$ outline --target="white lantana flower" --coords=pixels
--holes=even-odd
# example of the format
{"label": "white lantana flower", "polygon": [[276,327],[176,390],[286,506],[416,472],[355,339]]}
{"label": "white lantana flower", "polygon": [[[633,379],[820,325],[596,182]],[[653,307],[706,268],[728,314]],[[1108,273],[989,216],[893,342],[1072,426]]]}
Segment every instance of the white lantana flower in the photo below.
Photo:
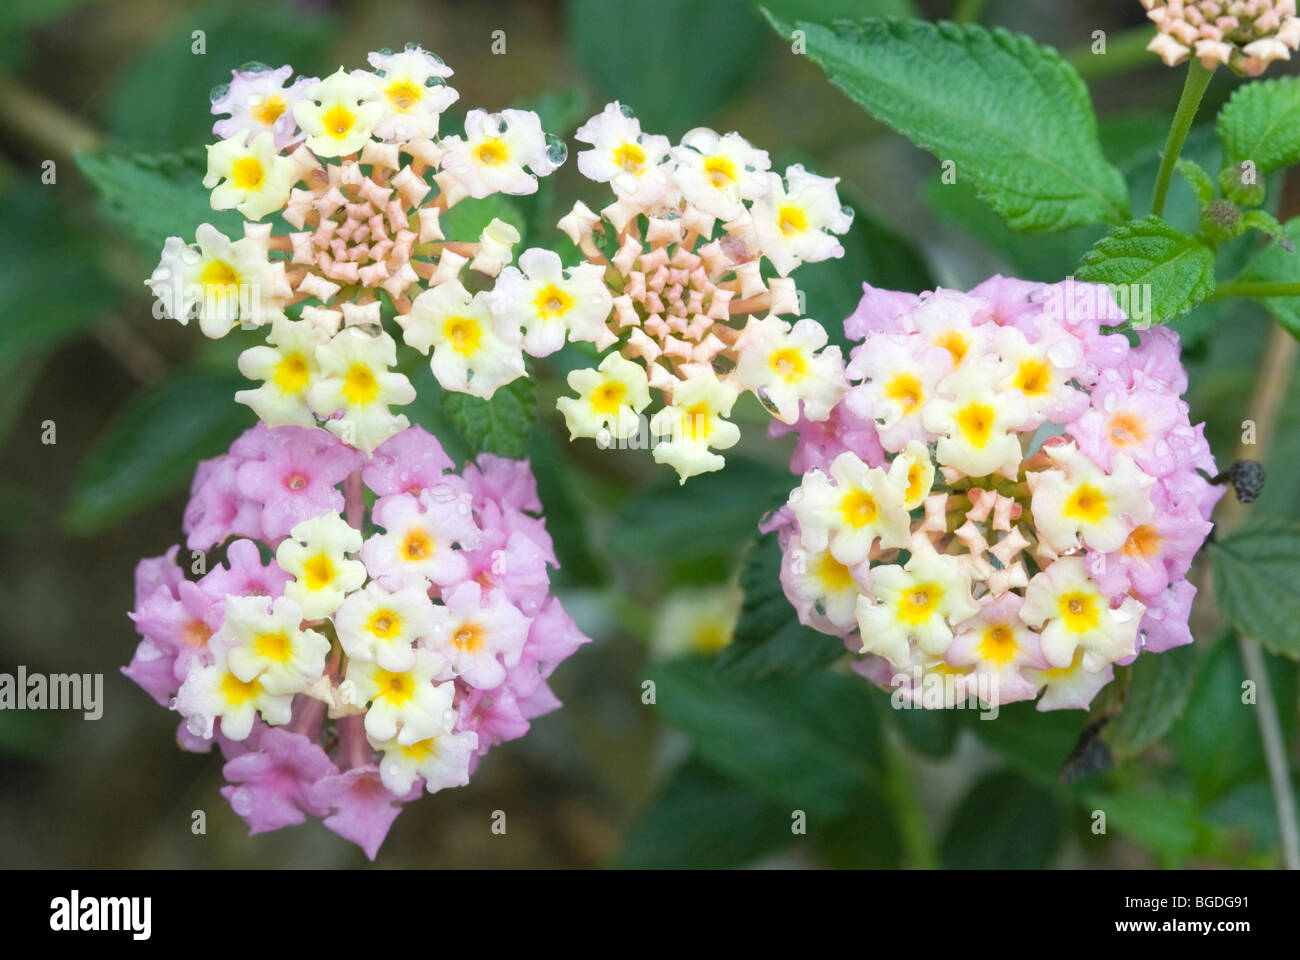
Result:
{"label": "white lantana flower", "polygon": [[433,623],[433,605],[426,588],[410,587],[391,592],[372,581],[364,589],[351,594],[345,599],[334,617],[334,623],[343,650],[350,660],[373,661],[386,670],[400,672],[409,670],[415,663],[415,642],[431,634]]}
{"label": "white lantana flower", "polygon": [[1057,469],[1027,474],[1026,479],[1032,494],[1031,511],[1039,534],[1055,551],[1062,552],[1082,545],[1105,554],[1121,549],[1132,530],[1152,517],[1155,509],[1149,493],[1156,479],[1143,472],[1125,454],[1114,454],[1111,459],[1111,473],[1107,475],[1072,443],[1048,445],[1046,451]]}
{"label": "white lantana flower", "polygon": [[918,535],[911,544],[911,556],[906,564],[877,566],[869,570],[868,577],[874,599],[864,595],[859,598],[857,612],[864,652],[882,655],[896,666],[904,666],[909,660],[910,640],[914,639],[922,653],[941,657],[954,637],[953,626],[975,615],[980,608],[971,595],[971,587],[957,558],[937,553],[927,538]]}
{"label": "white lantana flower", "polygon": [[560,397],[555,405],[564,417],[572,439],[583,437],[596,439],[608,447],[615,439],[622,440],[638,434],[639,414],[651,403],[647,375],[642,367],[615,352],[609,354],[596,369],[574,370],[567,377],[568,386],[578,393],[578,397]]}
{"label": "white lantana flower", "polygon": [[450,727],[429,737],[410,744],[403,744],[396,738],[384,741],[371,740],[371,745],[384,755],[379,765],[381,781],[390,792],[402,797],[411,790],[417,778],[424,778],[426,791],[433,794],[442,789],[467,785],[469,778],[469,764],[478,745],[477,733],[470,730],[454,733]]}
{"label": "white lantana flower", "polygon": [[500,321],[492,312],[487,294],[483,291],[471,296],[459,280],[451,280],[419,294],[405,318],[404,342],[423,353],[433,351],[429,366],[443,389],[469,393],[488,400],[498,388],[525,374],[519,326]]}
{"label": "white lantana flower", "polygon": [[797,518],[804,544],[813,551],[828,549],[841,564],[852,567],[867,559],[877,538],[884,549],[907,547],[910,541],[910,520],[904,505],[904,487],[881,468],[870,467],[854,453],[846,451],[837,456],[830,466],[830,477],[817,468],[804,475],[801,486],[792,492],[789,502]]}
{"label": "white lantana flower", "polygon": [[[391,436],[407,428],[409,421],[405,415],[393,415],[388,406],[408,404],[415,399],[415,391],[407,377],[390,369],[396,362],[396,344],[386,332],[374,337],[355,327],[344,329],[316,351],[321,375],[309,390],[308,402],[313,411],[326,421],[325,426],[349,444],[369,453]],[[341,411],[342,417],[334,418]]]}
{"label": "white lantana flower", "polygon": [[695,375],[675,387],[671,403],[656,413],[650,424],[651,432],[658,437],[665,437],[652,449],[655,462],[669,464],[677,470],[682,483],[691,476],[720,469],[726,464],[722,455],[711,452],[710,448],[724,450],[734,446],[740,438],[739,427],[723,418],[729,415],[737,397],[736,387],[718,380],[711,370]]}
{"label": "white lantana flower", "polygon": [[357,152],[370,140],[373,129],[385,114],[385,104],[369,99],[373,95],[372,78],[354,76],[341,69],[308,89],[304,98],[293,105],[294,119],[307,135],[306,146],[319,157],[339,157]]}
{"label": "white lantana flower", "polygon": [[440,81],[454,73],[439,58],[415,44],[409,44],[405,50],[397,53],[371,52],[367,58],[375,74],[358,74],[372,83],[372,97],[383,104],[383,113],[373,127],[374,136],[386,141],[397,142],[435,137],[438,132],[440,115],[459,98],[458,92]]}
{"label": "white lantana flower", "polygon": [[761,319],[751,316],[735,346],[739,356],[735,373],[736,382],[742,387],[761,394],[775,406],[779,420],[792,425],[799,420],[801,402],[804,415],[811,421],[824,421],[848,389],[839,346],[827,347],[828,336],[821,324],[811,319],[800,319],[792,326],[774,315]]}
{"label": "white lantana flower", "polygon": [[414,661],[406,671],[388,671],[374,662],[350,660],[345,678],[353,683],[357,702],[369,704],[364,723],[367,734],[374,741],[398,740],[400,744],[409,745],[436,735],[449,727],[448,713],[452,710],[455,688],[452,682],[435,683],[446,667],[442,656],[420,647],[416,647]]}
{"label": "white lantana flower", "polygon": [[281,725],[291,721],[294,693],[271,694],[259,679],[243,682],[231,669],[224,645],[216,644],[211,649],[214,661],[206,666],[197,658],[191,661],[190,669],[177,694],[176,708],[186,719],[187,728],[194,735],[211,740],[215,719],[221,719],[221,734],[231,741],[242,741],[247,738],[258,715],[269,725]]}
{"label": "white lantana flower", "polygon": [[712,129],[701,127],[690,131],[682,137],[681,145],[672,149],[672,157],[676,162],[675,179],[685,199],[706,213],[726,221],[735,220],[745,212],[743,200],[757,200],[770,186],[770,180],[763,175],[769,170],[770,162],[767,152],[756,148],[734,131],[721,136]]}
{"label": "white lantana flower", "polygon": [[266,345],[253,346],[241,353],[237,362],[240,372],[249,379],[263,381],[262,386],[237,392],[234,399],[249,406],[269,426],[294,425],[313,428],[317,422],[307,403],[310,388],[319,376],[320,369],[316,357],[316,350],[328,340],[323,330],[305,321],[293,321],[284,316],[274,319]]}
{"label": "white lantana flower", "polygon": [[519,256],[519,268],[507,267],[502,271],[490,296],[493,312],[513,325],[524,329],[523,348],[531,356],[544,357],[560,349],[569,335],[572,339],[602,344],[608,334],[605,322],[612,308],[612,297],[605,281],[603,269],[598,264],[584,263],[565,272],[559,255],[547,249],[531,248]]}
{"label": "white lantana flower", "polygon": [[290,293],[282,265],[269,262],[265,236],[248,223],[245,237],[233,241],[206,222],[196,229],[196,244],[188,245],[179,237],[169,237],[165,243],[160,262],[146,282],[162,307],[165,316],[185,324],[197,315],[201,331],[210,338],[221,338],[241,322],[260,326],[282,315],[282,303]]}
{"label": "white lantana flower", "polygon": [[671,149],[667,136],[644,134],[637,118],[625,112],[621,104],[616,101],[607,104],[603,110],[578,128],[574,135],[577,140],[591,145],[592,149],[580,151],[577,158],[579,172],[595,182],[610,182],[621,195],[633,195],[637,193],[643,180],[656,174]]}
{"label": "white lantana flower", "polygon": [[246,134],[240,134],[207,147],[207,171],[202,184],[212,191],[210,202],[214,210],[236,209],[247,218],[255,221],[284,207],[295,179],[293,162],[277,153],[272,133],[262,132],[249,139]]}
{"label": "white lantana flower", "polygon": [[536,193],[538,176],[547,176],[559,166],[549,157],[547,141],[536,112],[508,109],[492,115],[478,109],[469,111],[465,120],[466,137],[448,137],[443,140],[445,151],[441,168],[443,173],[452,175],[469,196],[480,199],[494,193],[517,195]]}
{"label": "white lantana flower", "polygon": [[988,389],[990,376],[986,368],[995,358],[985,355],[974,360],[969,359],[954,373],[945,378],[938,387],[939,394],[928,401],[922,415],[922,423],[928,432],[939,436],[936,453],[939,464],[953,467],[973,478],[1001,474],[1014,479],[1017,475],[1023,454],[1017,430],[1022,428],[1029,416],[1029,407],[1022,393],[1016,390],[993,392]]}
{"label": "white lantana flower", "polygon": [[305,620],[315,620],[330,616],[336,611],[347,594],[359,588],[366,580],[366,567],[360,562],[347,557],[361,548],[361,534],[336,514],[323,514],[297,524],[276,550],[276,560],[280,567],[295,578],[285,586],[285,596],[297,602]]}
{"label": "white lantana flower", "polygon": [[767,187],[751,208],[754,230],[761,250],[783,278],[802,262],[816,262],[843,255],[843,248],[832,234],[844,234],[851,227],[852,217],[841,205],[835,188],[839,178],[827,178],[809,173],[799,163],[787,168],[784,180],[773,171],[765,175]]}
{"label": "white lantana flower", "polygon": [[264,689],[273,696],[301,692],[322,675],[330,648],[330,641],[314,630],[301,628],[303,613],[298,604],[286,595],[269,601],[263,596],[227,597],[224,622],[214,641],[228,644],[227,658],[231,672],[243,682],[260,681]]}
{"label": "white lantana flower", "polygon": [[1082,651],[1081,666],[1088,672],[1097,673],[1116,661],[1135,654],[1138,629],[1146,606],[1131,596],[1126,596],[1118,608],[1112,609],[1109,600],[1088,575],[1083,558],[1060,558],[1030,580],[1020,612],[1021,619],[1039,632],[1043,655],[1054,668],[1069,668],[1074,662],[1077,651]]}

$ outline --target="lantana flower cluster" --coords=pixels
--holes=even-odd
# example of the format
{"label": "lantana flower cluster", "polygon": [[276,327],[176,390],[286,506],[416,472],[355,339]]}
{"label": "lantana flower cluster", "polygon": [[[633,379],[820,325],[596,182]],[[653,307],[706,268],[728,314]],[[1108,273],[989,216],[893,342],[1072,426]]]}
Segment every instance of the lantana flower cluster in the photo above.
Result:
{"label": "lantana flower cluster", "polygon": [[1051,285],[994,277],[967,294],[943,289],[919,296],[870,288],[844,327],[855,345],[847,370],[853,386],[825,423],[802,423],[791,469],[802,475],[787,504],[766,525],[780,531],[783,588],[804,624],[845,639],[859,673],[921,706],[954,706],[972,699],[991,706],[1036,698],[1039,709],[1084,708],[1113,677],[1113,666],[1192,641],[1187,619],[1195,589],[1185,575],[1211,527],[1209,515],[1223,489],[1209,482],[1216,469],[1201,426],[1190,425],[1177,335],[1164,326],[1143,330],[1135,338],[1105,330],[1125,320],[1106,287],[1068,281]]}
{"label": "lantana flower cluster", "polygon": [[418,426],[396,433],[368,457],[324,430],[259,424],[235,441],[228,453],[200,464],[184,515],[185,547],[197,557],[222,547],[225,560],[190,580],[177,562],[178,546],[137,566],[134,622],[143,639],[125,673],[158,702],[182,714],[178,739],[184,749],[208,753],[215,742],[225,757],[223,793],[254,834],[321,817],[328,828],[361,846],[372,859],[403,804],[421,794],[466,784],[480,759],[494,745],[526,734],[531,720],[560,706],[547,682],[554,668],[587,640],[550,591],[548,567],[557,565],[529,464],[484,454],[458,474],[437,440]]}
{"label": "lantana flower cluster", "polygon": [[[195,243],[169,237],[149,283],[166,315],[185,323],[195,317],[207,337],[222,337],[237,325],[269,328],[266,343],[241,354],[239,369],[262,386],[237,394],[268,426],[322,424],[366,452],[409,425],[406,417],[390,410],[415,398],[409,379],[394,370],[397,343],[381,324],[390,304],[406,342],[427,355],[444,386],[484,396],[524,373],[522,334],[483,311],[484,291],[470,297],[468,286],[490,287],[521,238],[514,226],[494,218],[477,237],[447,238],[440,223],[444,213],[466,198],[535,193],[539,176],[550,175],[565,158],[564,143],[546,136],[535,112],[468,110],[462,135],[440,135],[440,116],[459,96],[444,80],[453,73],[438,57],[410,43],[404,51],[370,53],[370,70],[338,71],[329,77],[291,79],[292,67],[235,70],[231,84],[214,92],[215,135],[222,139],[208,148],[206,179],[214,210],[236,209],[245,218],[243,237],[227,237],[209,223],[198,227]],[[454,301],[464,308],[436,323],[430,319],[429,304]],[[275,231],[272,216],[288,225],[284,233]]]}
{"label": "lantana flower cluster", "polygon": [[[852,213],[838,199],[835,179],[820,177],[795,164],[782,175],[770,169],[769,156],[738,135],[698,127],[673,146],[666,137],[647,133],[629,110],[615,101],[579,128],[575,137],[590,147],[578,153],[578,169],[590,180],[609,184],[614,199],[597,213],[579,201],[559,224],[587,261],[571,270],[569,288],[560,279],[558,256],[533,249],[503,273],[494,293],[500,309],[533,330],[548,321],[548,311],[570,311],[577,321],[576,305],[590,304],[570,333],[606,352],[596,367],[572,371],[567,381],[576,394],[557,401],[573,438],[594,438],[603,446],[653,447],[654,460],[672,465],[683,479],[724,466],[720,453],[739,441],[739,429],[727,419],[741,391],[754,391],[782,421],[824,420],[846,390],[840,353],[817,321],[801,317],[800,297],[789,274],[801,264],[843,255],[836,236],[849,230]],[[544,347],[558,347],[562,341],[559,327]],[[650,413],[655,392],[662,403]]]}
{"label": "lantana flower cluster", "polygon": [[1260,76],[1274,60],[1289,60],[1292,51],[1300,49],[1300,21],[1295,0],[1141,0],[1158,32],[1146,49],[1160,55],[1167,65],[1174,66],[1194,55],[1207,70],[1222,64],[1243,75]]}

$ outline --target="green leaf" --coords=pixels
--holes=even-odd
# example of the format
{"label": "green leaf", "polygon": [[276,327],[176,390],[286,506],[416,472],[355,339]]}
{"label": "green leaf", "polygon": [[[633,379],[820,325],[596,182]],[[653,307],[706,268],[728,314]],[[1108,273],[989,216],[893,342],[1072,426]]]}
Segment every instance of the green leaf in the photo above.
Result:
{"label": "green leaf", "polygon": [[859,678],[824,672],[739,684],[728,683],[708,661],[685,657],[658,664],[649,674],[654,681],[657,708],[692,741],[698,756],[713,768],[792,810],[803,809],[811,816],[838,817],[848,812],[861,793],[879,782],[882,752],[879,713],[866,685]]}
{"label": "green leaf", "polygon": [[1085,255],[1077,275],[1083,281],[1115,285],[1149,285],[1152,321],[1164,322],[1184,315],[1213,292],[1215,284],[1215,251],[1198,238],[1182,233],[1154,215],[1116,227]]}
{"label": "green leaf", "polygon": [[1045,784],[1056,784],[1062,766],[1069,757],[1078,741],[1087,717],[1082,711],[1062,710],[1038,712],[1033,703],[1016,703],[999,707],[996,718],[991,712],[967,710],[961,713],[967,727],[989,746],[1000,752],[1008,764],[1035,781]]}
{"label": "green leaf", "polygon": [[752,680],[780,673],[799,673],[824,667],[838,659],[846,650],[842,638],[824,634],[801,624],[780,583],[781,551],[776,533],[769,533],[759,538],[746,554],[740,576],[740,585],[745,596],[732,643],[721,651],[716,660],[717,668],[733,680]]}
{"label": "green leaf", "polygon": [[516,459],[524,457],[527,439],[534,420],[536,403],[536,386],[531,377],[526,375],[497,389],[489,401],[461,392],[443,391],[443,403],[445,412],[460,434],[468,442],[473,456],[485,452]]}
{"label": "green leaf", "polygon": [[493,194],[481,199],[469,198],[462,200],[449,209],[440,219],[439,225],[448,240],[477,241],[485,227],[494,219],[500,219],[514,226],[523,238],[528,232],[527,219],[517,204],[499,194]]}
{"label": "green leaf", "polygon": [[1216,594],[1225,615],[1238,631],[1254,639],[1268,649],[1293,659],[1300,659],[1300,595],[1295,590],[1300,577],[1300,523],[1271,520],[1266,523],[1251,523],[1210,544]]}
{"label": "green leaf", "polygon": [[948,709],[921,709],[893,710],[892,716],[897,727],[910,747],[929,757],[939,759],[949,755],[955,747],[961,728],[956,712]]}
{"label": "green leaf", "polygon": [[77,162],[84,175],[94,184],[110,217],[125,231],[139,241],[147,252],[157,253],[169,236],[179,236],[189,243],[199,223],[208,222],[228,236],[242,236],[244,218],[234,211],[213,211],[210,204],[210,192],[201,185],[206,165],[200,153],[193,151],[182,154],[149,154],[106,149],[78,155]]}
{"label": "green leaf", "polygon": [[[153,148],[177,149],[213,143],[212,127],[216,118],[210,113],[210,93],[214,87],[231,82],[231,71],[255,60],[276,68],[291,63],[299,75],[324,76],[339,66],[325,54],[334,37],[332,20],[311,9],[277,0],[264,0],[256,6],[255,18],[244,4],[218,3],[187,9],[161,26],[148,46],[134,55],[106,92],[106,125],[115,139]],[[193,30],[204,31],[204,53],[194,53]]]}
{"label": "green leaf", "polygon": [[896,819],[881,796],[872,789],[851,800],[848,813],[824,825],[815,817],[808,823],[808,835],[817,846],[823,866],[833,869],[897,869],[903,852]]}
{"label": "green leaf", "polygon": [[119,411],[91,445],[74,478],[64,522],[73,533],[84,535],[102,530],[123,517],[185,486],[193,474],[197,460],[220,454],[240,432],[254,423],[251,410],[233,400],[234,393],[248,384],[238,373],[182,373],[137,395]]}
{"label": "green leaf", "polygon": [[696,759],[681,767],[629,830],[615,865],[622,869],[703,868],[730,868],[746,865],[793,842],[791,811],[723,777]]}
{"label": "green leaf", "polygon": [[[1286,234],[1297,245],[1296,249],[1288,250],[1276,243],[1269,243],[1249,261],[1243,270],[1235,279],[1243,281],[1278,283],[1300,283],[1300,217],[1295,217],[1284,225]],[[1300,296],[1259,298],[1261,302],[1277,320],[1294,336],[1300,337]]]}
{"label": "green leaf", "polygon": [[[620,507],[608,539],[609,550],[616,555],[646,559],[656,564],[704,558],[730,558],[751,540],[764,513],[780,505],[793,485],[789,473],[740,455],[727,457],[726,470],[694,476],[685,486],[679,483],[675,475],[665,477],[648,489],[630,498]],[[719,569],[720,577],[726,577],[726,569]]]}
{"label": "green leaf", "polygon": [[[95,324],[116,294],[100,268],[100,245],[84,226],[73,222],[64,208],[54,200],[55,189],[14,182],[0,192],[0,200],[13,224],[39,225],[39,229],[0,231],[0,305],[0,363],[12,370],[27,362],[39,367],[34,360]],[[7,377],[3,380],[8,390],[13,382]]]}
{"label": "green leaf", "polygon": [[768,39],[760,20],[743,0],[624,0],[614,6],[602,0],[568,0],[565,6],[566,31],[577,60],[607,96],[635,109],[646,131],[676,137],[705,120],[716,109],[724,104],[758,68]]}
{"label": "green leaf", "polygon": [[1262,177],[1283,167],[1300,163],[1300,77],[1280,77],[1275,79],[1246,83],[1238,87],[1218,115],[1217,130],[1223,149],[1223,165],[1230,168],[1248,160],[1254,163],[1258,174]]}
{"label": "green leaf", "polygon": [[1211,855],[1217,852],[1215,832],[1204,822],[1195,800],[1185,793],[1146,788],[1133,788],[1119,791],[1089,794],[1087,802],[1090,807],[1105,813],[1107,831],[1117,830],[1149,848],[1166,868],[1179,868],[1191,857],[1198,854]]}
{"label": "green leaf", "polygon": [[1120,763],[1135,757],[1164,736],[1182,714],[1188,703],[1201,649],[1193,644],[1157,654],[1144,653],[1127,669],[1128,681],[1122,710],[1107,723],[1101,734]]}
{"label": "green leaf", "polygon": [[[559,576],[567,583],[600,584],[607,579],[608,573],[592,554],[587,527],[589,513],[574,486],[577,481],[575,473],[565,459],[557,441],[544,429],[533,429],[527,445],[527,454],[537,483],[539,498],[544,506],[546,522],[560,566]],[[552,583],[558,578],[553,574]]]}
{"label": "green leaf", "polygon": [[764,8],[774,16],[786,22],[804,20],[828,23],[835,20],[894,16],[906,18],[919,15],[915,3],[911,0],[751,0],[754,6]]}
{"label": "green leaf", "polygon": [[[1102,155],[1088,91],[1076,72],[1050,48],[1041,47],[1028,37],[971,25],[933,24],[922,21],[872,20],[828,26],[799,20],[792,25],[805,32],[808,56],[825,70],[830,80],[870,113],[944,161],[954,161],[958,180],[968,179],[1013,229],[1029,232],[1051,232],[1091,224],[1100,219],[1115,222],[1127,217],[1127,197],[1122,174]],[[768,15],[782,36],[790,36],[791,26]]]}
{"label": "green leaf", "polygon": [[1049,865],[1060,843],[1063,826],[1061,811],[1053,794],[1015,773],[1003,770],[991,773],[974,784],[956,810],[942,840],[941,854],[944,867],[952,869],[1043,869]]}

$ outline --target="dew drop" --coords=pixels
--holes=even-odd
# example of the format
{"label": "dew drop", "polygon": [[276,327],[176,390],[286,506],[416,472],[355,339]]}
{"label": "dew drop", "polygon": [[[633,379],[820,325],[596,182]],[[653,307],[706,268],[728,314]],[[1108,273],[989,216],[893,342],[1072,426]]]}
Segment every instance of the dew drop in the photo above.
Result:
{"label": "dew drop", "polygon": [[215,103],[228,95],[230,87],[229,84],[220,84],[212,88],[210,92],[210,101]]}
{"label": "dew drop", "polygon": [[436,88],[446,86],[445,80],[441,77],[435,76],[430,76],[425,82],[425,87]]}
{"label": "dew drop", "polygon": [[249,61],[239,67],[238,73],[251,73],[256,74],[270,71],[271,67],[264,63],[259,61]]}
{"label": "dew drop", "polygon": [[404,47],[405,51],[410,52],[419,51],[420,47],[418,43],[413,41],[408,41]]}
{"label": "dew drop", "polygon": [[391,48],[385,47],[379,49],[378,53],[382,56],[388,57],[394,55],[394,52]]}
{"label": "dew drop", "polygon": [[855,217],[856,211],[851,207],[847,205],[841,205],[841,213],[846,217],[850,224],[851,224]]}
{"label": "dew drop", "polygon": [[556,136],[548,134],[546,138],[546,154],[548,159],[555,165],[561,165],[566,161],[568,154],[568,149],[567,145],[563,140]]}
{"label": "dew drop", "polygon": [[630,118],[635,118],[635,113],[631,106],[621,103],[619,105],[619,109],[623,116]]}

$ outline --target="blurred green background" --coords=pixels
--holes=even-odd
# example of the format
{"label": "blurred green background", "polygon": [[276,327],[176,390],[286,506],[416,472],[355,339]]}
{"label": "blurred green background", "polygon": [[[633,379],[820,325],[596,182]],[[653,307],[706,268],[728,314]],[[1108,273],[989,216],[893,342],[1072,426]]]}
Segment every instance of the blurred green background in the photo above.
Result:
{"label": "blurred green background", "polygon": [[[0,867],[361,866],[360,851],[314,823],[251,839],[219,793],[220,760],[177,750],[175,719],[117,673],[138,642],[129,620],[134,563],[174,544],[196,459],[217,454],[252,416],[232,401],[240,333],[215,344],[153,313],[144,285],[164,236],[210,218],[193,152],[210,140],[209,90],[251,59],[316,75],[363,65],[367,51],[417,41],[449,62],[463,109],[529,106],[570,143],[570,162],[535,196],[513,206],[532,245],[557,241],[554,220],[578,198],[603,205],[602,190],[577,176],[572,129],[613,97],[633,106],[647,129],[676,137],[697,124],[739,131],[774,157],[842,178],[841,195],[859,211],[843,261],[807,266],[794,275],[812,314],[837,335],[865,280],[899,289],[968,288],[995,271],[1054,281],[1070,273],[1101,228],[1043,237],[1015,236],[962,187],[936,188],[937,162],[873,122],[766,26],[748,0],[650,0],[492,3],[249,2],[199,3],[13,0],[0,39],[0,540],[0,671],[103,672],[105,716],[0,711]],[[567,708],[538,721],[525,739],[495,748],[468,787],[421,799],[400,815],[377,861],[383,867],[585,867],[609,865],[1016,866],[1276,865],[1279,836],[1253,713],[1240,705],[1241,663],[1208,601],[1197,604],[1195,648],[1168,653],[1159,678],[1132,677],[1132,690],[1175,684],[1144,727],[1109,735],[1115,767],[1060,785],[1057,773],[1079,740],[1086,715],[1005,709],[1001,721],[895,712],[859,679],[826,672],[740,685],[721,683],[708,664],[690,658],[658,666],[659,704],[640,701],[652,648],[689,649],[690,588],[734,583],[759,517],[784,497],[791,441],[766,442],[758,405],[739,410],[746,437],[724,471],[686,484],[642,455],[568,444],[552,402],[563,383],[555,370],[539,378],[539,418],[527,440],[563,564],[556,587],[593,642],[561,667],[554,683]],[[772,0],[782,16],[968,15],[1025,32],[1068,53],[1090,81],[1108,156],[1126,172],[1143,209],[1182,74],[1137,51],[1149,36],[1139,2]],[[1257,306],[1235,302],[1202,307],[1180,323],[1193,376],[1193,420],[1206,419],[1217,455],[1232,458],[1269,320]],[[1273,476],[1255,513],[1300,517],[1300,388],[1296,388],[1267,458]],[[426,374],[415,417],[464,455]],[[1287,736],[1297,729],[1295,663],[1270,660]],[[1217,144],[1208,125],[1193,132],[1186,153],[1217,170]],[[1190,228],[1195,198],[1176,181],[1167,216]],[[778,605],[748,615],[813,643]],[[771,572],[771,545],[749,555],[750,580]],[[1271,191],[1283,220],[1300,212],[1300,195]],[[1205,119],[1233,86],[1223,78],[1211,89]],[[1112,44],[1106,58],[1087,53],[1096,29]],[[208,834],[191,835],[191,811],[207,811]],[[808,813],[807,836],[790,833],[792,810]],[[508,812],[507,836],[490,833],[492,811]],[[1108,834],[1091,833],[1093,809],[1108,811]],[[192,53],[192,31],[204,30],[206,53]],[[40,442],[45,421],[55,422],[57,443]],[[491,53],[496,30],[505,31],[506,53]],[[54,161],[55,183],[41,183],[44,162]]]}

